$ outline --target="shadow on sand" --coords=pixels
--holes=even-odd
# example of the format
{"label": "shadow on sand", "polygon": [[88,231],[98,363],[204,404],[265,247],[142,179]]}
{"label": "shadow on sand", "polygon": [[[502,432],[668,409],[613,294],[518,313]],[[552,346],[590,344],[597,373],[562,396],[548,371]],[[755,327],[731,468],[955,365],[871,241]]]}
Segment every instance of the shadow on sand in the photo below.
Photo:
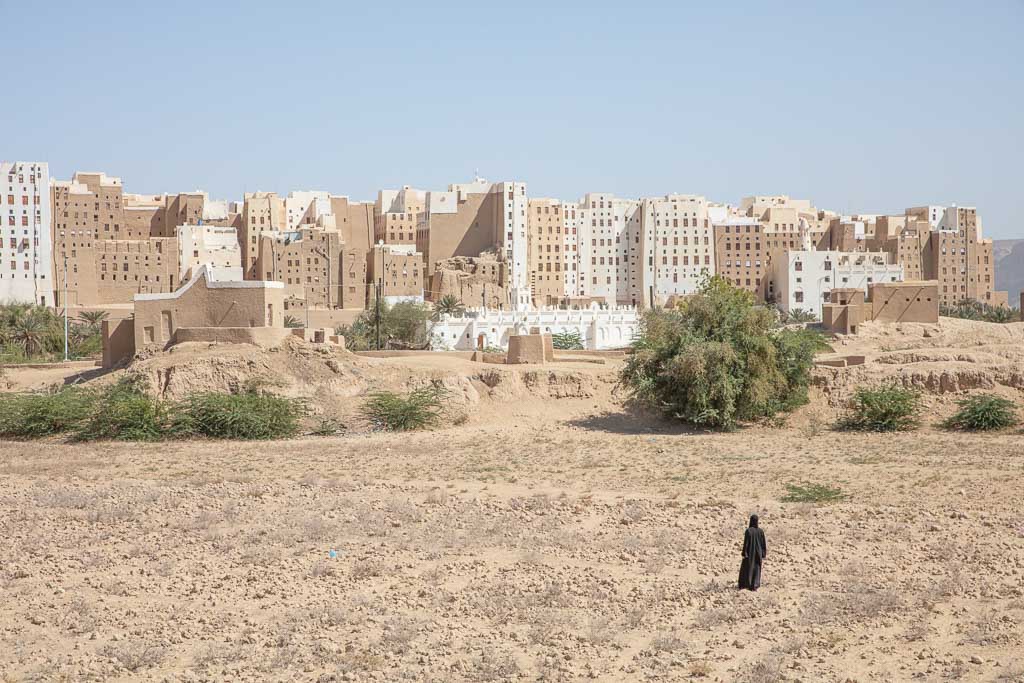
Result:
{"label": "shadow on sand", "polygon": [[567,425],[587,430],[629,435],[663,434],[668,435],[703,435],[716,433],[711,430],[701,429],[666,419],[659,415],[634,408],[626,408],[620,412],[607,411],[567,421]]}
{"label": "shadow on sand", "polygon": [[64,378],[63,382],[65,386],[78,384],[93,380],[111,371],[100,367],[94,367],[68,376]]}

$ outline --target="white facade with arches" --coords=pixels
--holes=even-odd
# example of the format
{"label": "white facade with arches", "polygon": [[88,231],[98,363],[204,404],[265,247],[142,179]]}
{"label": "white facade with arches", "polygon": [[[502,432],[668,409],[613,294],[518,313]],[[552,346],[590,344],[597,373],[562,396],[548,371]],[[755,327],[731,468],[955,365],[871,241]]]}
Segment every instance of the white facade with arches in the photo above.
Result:
{"label": "white facade with arches", "polygon": [[484,309],[469,309],[460,317],[445,316],[432,327],[433,346],[434,350],[473,350],[482,346],[507,348],[510,335],[529,333],[532,328],[539,328],[541,332],[555,334],[575,331],[579,333],[585,349],[592,350],[619,348],[629,346],[638,334],[639,318],[637,310],[633,307],[597,308],[574,310],[547,307],[520,311]]}

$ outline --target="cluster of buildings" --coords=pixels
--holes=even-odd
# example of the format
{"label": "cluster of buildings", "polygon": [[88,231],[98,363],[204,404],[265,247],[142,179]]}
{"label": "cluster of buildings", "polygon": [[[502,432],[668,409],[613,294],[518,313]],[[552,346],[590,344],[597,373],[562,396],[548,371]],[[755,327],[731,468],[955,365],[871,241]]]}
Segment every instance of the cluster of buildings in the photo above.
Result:
{"label": "cluster of buildings", "polygon": [[967,298],[996,306],[1007,305],[1007,293],[993,291],[994,269],[991,241],[983,238],[981,220],[973,207],[913,207],[898,215],[841,215],[786,196],[751,196],[734,205],[715,203],[694,194],[632,199],[591,192],[574,202],[530,196],[521,181],[455,183],[440,191],[405,188],[380,191],[375,201],[362,202],[320,191],[246,193],[241,201],[213,201],[205,192],[147,195],[125,193],[121,178],[79,171],[69,180],[50,179],[46,162],[4,162],[0,167],[0,222],[0,300],[26,302],[58,308],[130,308],[139,296],[174,293],[203,269],[209,282],[260,281],[282,283],[283,311],[315,327],[347,322],[380,297],[389,300],[437,301],[450,294],[472,309],[473,329],[445,329],[445,335],[477,345],[489,311],[495,312],[494,329],[510,324],[516,311],[534,327],[548,310],[604,309],[619,321],[611,328],[579,316],[570,325],[597,339],[627,333],[621,322],[625,310],[665,304],[695,291],[706,276],[716,274],[789,312],[800,308],[820,319],[833,290],[867,290],[870,284],[933,280],[940,303],[953,305]]}

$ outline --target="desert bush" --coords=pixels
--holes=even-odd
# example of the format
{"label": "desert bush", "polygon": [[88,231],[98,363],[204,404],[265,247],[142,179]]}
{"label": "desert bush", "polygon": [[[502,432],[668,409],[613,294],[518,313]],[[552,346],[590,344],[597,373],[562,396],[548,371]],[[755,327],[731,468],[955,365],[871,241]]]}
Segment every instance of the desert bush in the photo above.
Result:
{"label": "desert bush", "polygon": [[120,666],[133,673],[154,667],[162,663],[166,656],[166,651],[163,647],[149,645],[138,641],[126,641],[122,643],[112,643],[105,646],[99,651],[101,655],[115,662]]}
{"label": "desert bush", "polygon": [[753,294],[734,286],[721,277],[711,277],[705,281],[696,295],[688,298],[673,310],[651,310],[644,315],[639,338],[633,345],[634,351],[621,372],[620,381],[635,402],[659,410],[668,417],[699,426],[730,429],[738,422],[768,417],[806,402],[810,370],[814,353],[823,343],[822,335],[804,330],[779,330],[775,328],[775,315],[769,308],[754,305]]}
{"label": "desert bush", "polygon": [[576,330],[572,330],[564,332],[552,334],[552,344],[554,349],[565,350],[583,350],[584,346],[581,334]]}
{"label": "desert bush", "polygon": [[320,419],[314,429],[310,433],[316,436],[332,436],[344,431],[345,427],[341,422],[333,418],[324,417]]}
{"label": "desert bush", "polygon": [[387,391],[375,392],[364,404],[362,410],[375,427],[389,431],[404,431],[421,429],[433,426],[439,421],[444,409],[444,401],[447,392],[439,387],[429,386],[416,389],[405,395]]}
{"label": "desert bush", "polygon": [[781,498],[782,502],[822,504],[840,502],[847,499],[848,495],[843,493],[839,487],[834,487],[823,484],[805,483],[803,484],[786,484],[787,493]]}
{"label": "desert bush", "polygon": [[949,429],[969,431],[986,431],[1004,429],[1014,425],[1018,422],[1014,403],[1007,399],[990,394],[981,394],[963,399],[958,402],[959,410],[944,422],[943,426]]}
{"label": "desert bush", "polygon": [[496,652],[490,649],[483,649],[477,658],[471,662],[471,668],[467,676],[469,680],[482,682],[511,680],[517,677],[520,672],[520,668],[517,662],[510,654],[502,652]]}
{"label": "desert bush", "polygon": [[0,436],[8,438],[25,439],[34,439],[73,431],[89,415],[95,397],[92,391],[76,387],[68,387],[44,392],[9,394],[0,396]]}
{"label": "desert bush", "polygon": [[248,392],[240,394],[202,393],[190,397],[173,407],[173,418],[171,428],[175,435],[181,437],[195,436],[219,439],[257,440],[277,439],[295,436],[299,430],[299,421],[305,411],[303,404],[298,400],[267,394]]}
{"label": "desert bush", "polygon": [[754,662],[749,668],[745,670],[737,680],[743,683],[774,683],[784,680],[781,664],[777,660],[769,659]]}
{"label": "desert bush", "polygon": [[920,397],[917,391],[894,385],[875,388],[860,387],[856,390],[850,406],[850,412],[839,420],[837,427],[847,430],[885,432],[910,430],[917,427]]}
{"label": "desert bush", "polygon": [[169,425],[170,413],[165,403],[146,394],[143,385],[132,379],[125,379],[115,385],[95,394],[95,399],[88,416],[74,430],[74,439],[82,441],[107,440],[138,441],[156,441],[162,439]]}

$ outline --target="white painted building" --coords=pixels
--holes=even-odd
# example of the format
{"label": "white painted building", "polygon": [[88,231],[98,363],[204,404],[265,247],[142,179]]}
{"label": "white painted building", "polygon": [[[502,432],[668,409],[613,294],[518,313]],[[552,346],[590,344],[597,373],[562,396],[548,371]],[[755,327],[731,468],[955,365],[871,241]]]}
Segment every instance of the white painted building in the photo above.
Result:
{"label": "white painted building", "polygon": [[642,298],[641,285],[634,276],[633,263],[641,260],[641,248],[638,238],[642,223],[641,201],[622,199],[606,193],[587,193],[579,203],[579,230],[577,235],[579,272],[577,296],[600,297],[610,306],[631,305]]}
{"label": "white painted building", "polygon": [[509,267],[509,295],[513,306],[518,309],[525,309],[532,305],[528,254],[527,221],[528,202],[525,183],[507,181],[494,184],[490,191],[498,193],[503,197],[502,228],[499,241]]}
{"label": "white painted building", "polygon": [[533,328],[538,328],[544,333],[579,332],[585,348],[591,350],[618,348],[629,346],[639,333],[639,315],[634,307],[600,308],[595,306],[589,309],[571,310],[549,307],[516,311],[507,311],[491,309],[468,309],[464,315],[459,317],[443,316],[432,328],[432,347],[436,350],[473,350],[481,346],[507,348],[510,335],[528,333]]}
{"label": "white painted building", "polygon": [[178,238],[180,277],[181,282],[189,279],[192,273],[198,273],[200,267],[206,267],[209,281],[236,281],[243,280],[242,257],[236,229],[232,227],[205,225],[183,225],[178,227]]}
{"label": "white painted building", "polygon": [[53,250],[52,245],[48,164],[41,162],[0,162],[0,181],[3,191],[0,195],[0,296],[0,302],[32,303],[45,306],[54,306]]}
{"label": "white painted building", "polygon": [[874,283],[904,281],[904,265],[889,263],[887,252],[848,252],[803,250],[786,252],[785,258],[778,259],[772,263],[774,281],[778,287],[777,301],[781,309],[787,312],[799,309],[812,312],[820,321],[821,315],[821,304],[828,299],[829,292],[836,288],[854,288],[863,290],[867,294],[868,285]]}
{"label": "white painted building", "polygon": [[713,229],[708,213],[708,204],[704,196],[686,195],[668,195],[660,198],[645,199],[643,203],[644,217],[644,251],[639,265],[642,270],[641,282],[645,285],[644,295],[649,304],[650,296],[649,288],[653,285],[655,303],[660,304],[673,295],[686,295],[696,292],[704,278],[715,273],[715,261]]}
{"label": "white painted building", "polygon": [[291,191],[284,201],[287,227],[288,231],[293,231],[303,224],[315,224],[320,216],[331,214],[330,195],[327,191]]}

